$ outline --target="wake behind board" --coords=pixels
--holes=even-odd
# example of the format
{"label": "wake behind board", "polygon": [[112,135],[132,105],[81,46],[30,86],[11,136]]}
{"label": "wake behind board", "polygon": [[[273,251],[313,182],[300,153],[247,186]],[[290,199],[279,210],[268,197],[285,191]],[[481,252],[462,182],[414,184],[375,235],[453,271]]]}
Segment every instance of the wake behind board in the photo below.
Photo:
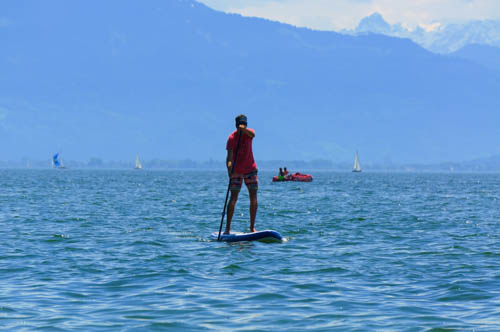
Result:
{"label": "wake behind board", "polygon": [[[221,234],[220,241],[231,242],[250,241],[273,242],[282,242],[283,240],[282,236],[277,231],[271,230],[263,230],[265,231],[260,231],[252,233],[231,232],[230,234]],[[218,237],[218,232],[211,233],[211,239],[217,241]]]}

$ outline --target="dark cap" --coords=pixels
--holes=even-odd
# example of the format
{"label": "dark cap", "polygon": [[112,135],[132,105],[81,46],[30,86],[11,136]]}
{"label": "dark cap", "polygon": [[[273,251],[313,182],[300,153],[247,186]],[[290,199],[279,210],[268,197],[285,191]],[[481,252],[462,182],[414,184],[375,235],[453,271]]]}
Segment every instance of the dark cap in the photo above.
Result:
{"label": "dark cap", "polygon": [[247,125],[247,117],[245,115],[242,114],[238,115],[235,119],[236,125],[237,127],[242,124]]}

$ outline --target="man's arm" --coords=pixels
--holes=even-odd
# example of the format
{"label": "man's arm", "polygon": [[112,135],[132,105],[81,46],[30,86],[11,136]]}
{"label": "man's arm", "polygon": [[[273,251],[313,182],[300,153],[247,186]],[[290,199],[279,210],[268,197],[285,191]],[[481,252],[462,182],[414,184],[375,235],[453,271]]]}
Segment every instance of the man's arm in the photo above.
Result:
{"label": "man's arm", "polygon": [[227,150],[226,165],[228,173],[228,176],[231,177],[232,173],[232,157],[233,151],[231,150]]}
{"label": "man's arm", "polygon": [[255,135],[254,131],[249,130],[245,125],[239,125],[238,132],[246,135],[253,139],[255,136]]}

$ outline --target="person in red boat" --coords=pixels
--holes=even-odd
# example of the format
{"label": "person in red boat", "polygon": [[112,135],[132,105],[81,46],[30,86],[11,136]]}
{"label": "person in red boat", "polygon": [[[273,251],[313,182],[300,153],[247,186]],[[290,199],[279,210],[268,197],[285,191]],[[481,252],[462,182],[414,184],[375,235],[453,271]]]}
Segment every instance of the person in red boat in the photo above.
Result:
{"label": "person in red boat", "polygon": [[285,177],[286,176],[289,174],[289,173],[286,167],[285,166],[283,172]]}
{"label": "person in red boat", "polygon": [[279,175],[277,177],[278,180],[280,181],[284,180],[284,173],[282,168],[279,168]]}
{"label": "person in red boat", "polygon": [[249,192],[250,204],[250,232],[256,232],[255,223],[258,205],[257,195],[258,185],[257,166],[253,156],[252,146],[252,142],[255,137],[255,131],[247,127],[247,116],[240,114],[235,118],[236,126],[236,130],[229,136],[226,146],[227,154],[226,163],[230,184],[231,195],[227,211],[227,219],[224,234],[229,234],[235,207],[242,184],[244,182]]}

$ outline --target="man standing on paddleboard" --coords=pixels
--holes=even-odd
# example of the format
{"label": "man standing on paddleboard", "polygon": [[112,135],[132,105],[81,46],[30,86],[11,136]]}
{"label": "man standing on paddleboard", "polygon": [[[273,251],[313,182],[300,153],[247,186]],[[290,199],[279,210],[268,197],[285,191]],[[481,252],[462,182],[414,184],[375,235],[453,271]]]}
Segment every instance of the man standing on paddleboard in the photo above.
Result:
{"label": "man standing on paddleboard", "polygon": [[235,118],[237,130],[232,133],[228,138],[226,147],[227,153],[226,164],[230,181],[230,186],[231,194],[227,212],[227,220],[224,234],[229,234],[232,219],[235,207],[242,184],[244,182],[249,192],[250,204],[250,232],[256,232],[255,225],[258,204],[257,197],[258,183],[257,170],[257,166],[253,156],[252,143],[255,133],[254,129],[247,128],[247,117],[242,114]]}

